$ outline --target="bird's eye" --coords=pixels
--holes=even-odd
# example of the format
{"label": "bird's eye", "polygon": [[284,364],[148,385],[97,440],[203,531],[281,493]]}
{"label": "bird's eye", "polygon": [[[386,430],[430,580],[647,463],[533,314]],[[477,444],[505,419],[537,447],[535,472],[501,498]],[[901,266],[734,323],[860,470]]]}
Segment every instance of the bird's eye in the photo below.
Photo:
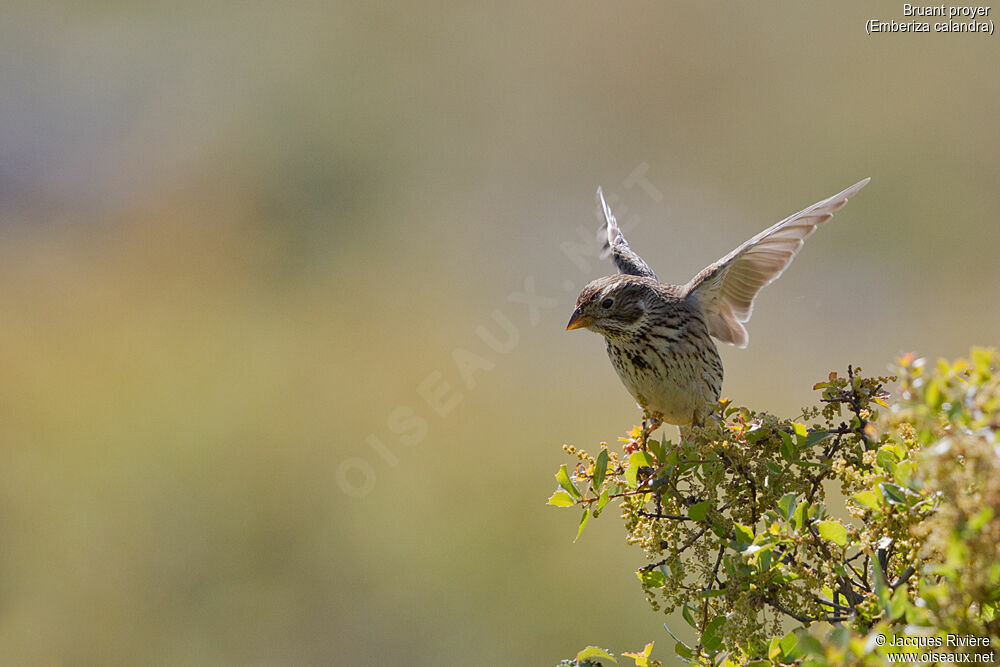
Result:
{"label": "bird's eye", "polygon": [[613,304],[613,299],[611,298],[606,298],[601,302],[601,306],[606,309],[610,309]]}

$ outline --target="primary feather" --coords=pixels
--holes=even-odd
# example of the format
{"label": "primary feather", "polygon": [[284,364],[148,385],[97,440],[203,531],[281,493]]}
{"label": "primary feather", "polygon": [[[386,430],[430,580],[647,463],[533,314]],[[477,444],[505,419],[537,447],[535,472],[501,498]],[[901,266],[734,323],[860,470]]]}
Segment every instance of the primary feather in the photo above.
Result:
{"label": "primary feather", "polygon": [[849,199],[871,180],[866,178],[843,191],[790,216],[758,234],[700,272],[685,287],[685,293],[696,298],[706,316],[711,334],[721,341],[745,348],[748,342],[748,334],[744,325],[751,317],[755,298],[762,288],[777,279],[786,269],[810,235],[822,224],[832,218],[833,213],[845,205]]}
{"label": "primary feather", "polygon": [[658,280],[655,274],[640,256],[632,250],[622,233],[614,216],[604,197],[602,189],[598,188],[597,197],[604,214],[605,222],[600,229],[598,238],[605,237],[602,254],[603,258],[611,256],[620,273],[650,278]]}

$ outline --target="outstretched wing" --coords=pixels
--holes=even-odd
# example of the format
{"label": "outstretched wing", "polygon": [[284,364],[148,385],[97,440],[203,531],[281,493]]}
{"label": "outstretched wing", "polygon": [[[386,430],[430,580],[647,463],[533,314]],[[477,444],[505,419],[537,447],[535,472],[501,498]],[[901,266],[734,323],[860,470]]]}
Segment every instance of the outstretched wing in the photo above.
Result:
{"label": "outstretched wing", "polygon": [[777,279],[789,265],[806,240],[817,227],[832,218],[833,212],[845,205],[848,199],[869,183],[870,178],[866,178],[841,192],[788,217],[753,237],[721,259],[705,268],[685,286],[685,295],[695,295],[707,318],[710,333],[721,341],[743,347],[747,346],[748,334],[743,324],[751,318],[755,298],[762,288]]}
{"label": "outstretched wing", "polygon": [[604,197],[602,189],[598,188],[597,197],[605,216],[605,222],[599,230],[598,239],[604,241],[602,259],[611,256],[620,273],[651,278],[658,281],[657,276],[641,258],[630,247],[623,235],[611,210]]}

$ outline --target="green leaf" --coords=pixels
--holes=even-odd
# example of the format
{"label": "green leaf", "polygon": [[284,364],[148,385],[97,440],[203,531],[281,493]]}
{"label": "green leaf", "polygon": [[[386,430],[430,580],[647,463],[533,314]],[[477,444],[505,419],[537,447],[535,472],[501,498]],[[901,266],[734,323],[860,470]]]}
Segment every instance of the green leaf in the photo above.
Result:
{"label": "green leaf", "polygon": [[843,625],[838,625],[828,633],[827,637],[831,643],[842,650],[846,650],[848,648],[851,636],[851,630]]}
{"label": "green leaf", "polygon": [[727,537],[728,531],[725,524],[720,520],[713,518],[709,523],[713,532],[717,536],[721,538]]}
{"label": "green leaf", "polygon": [[[673,466],[679,463],[680,459],[679,451],[677,447],[672,446],[672,443],[664,438],[664,452],[663,450],[664,458],[660,461],[666,466]],[[666,445],[671,445],[669,449],[666,449]]]}
{"label": "green leaf", "polygon": [[693,658],[694,654],[693,649],[682,642],[678,641],[675,645],[674,650],[675,650],[675,654],[682,658],[689,660]]}
{"label": "green leaf", "polygon": [[895,590],[890,600],[888,607],[888,620],[894,620],[903,617],[910,606],[908,591],[906,586],[901,586]]}
{"label": "green leaf", "polygon": [[708,589],[699,592],[695,596],[695,598],[700,599],[708,598],[719,597],[726,595],[727,590],[723,589]]}
{"label": "green leaf", "polygon": [[632,489],[637,488],[638,484],[637,478],[639,469],[643,467],[652,467],[654,463],[648,452],[636,451],[630,455],[628,464],[625,475],[628,486]]}
{"label": "green leaf", "polygon": [[780,477],[784,471],[782,467],[772,461],[769,460],[764,462],[767,469],[770,474],[776,477]]}
{"label": "green leaf", "polygon": [[806,524],[806,519],[809,506],[808,502],[802,502],[796,507],[791,520],[792,526],[798,531],[803,530]]}
{"label": "green leaf", "polygon": [[569,494],[578,499],[583,498],[580,492],[570,479],[568,473],[566,464],[562,464],[559,471],[556,474],[556,478],[561,487],[566,490]]}
{"label": "green leaf", "polygon": [[884,446],[880,447],[876,455],[876,462],[878,466],[891,473],[894,469],[896,464],[899,462],[899,458],[891,447]]}
{"label": "green leaf", "polygon": [[940,406],[943,401],[940,390],[939,381],[933,379],[927,386],[924,395],[924,399],[926,404],[936,411]]}
{"label": "green leaf", "polygon": [[778,502],[778,507],[782,510],[782,514],[785,520],[789,520],[797,506],[797,496],[793,493],[787,493]]}
{"label": "green leaf", "polygon": [[874,510],[878,509],[879,504],[876,496],[871,490],[862,490],[852,496],[853,500],[863,507]]}
{"label": "green leaf", "polygon": [[630,465],[634,460],[639,466],[646,467],[651,467],[655,466],[655,462],[648,452],[640,451],[636,451],[631,454],[629,460]]}
{"label": "green leaf", "polygon": [[770,569],[772,563],[773,547],[767,547],[758,554],[758,563],[761,571],[766,571]]}
{"label": "green leaf", "polygon": [[576,502],[571,495],[561,489],[557,489],[548,500],[547,504],[559,507],[566,507],[574,505]]}
{"label": "green leaf", "polygon": [[609,489],[603,489],[597,502],[596,507],[593,511],[596,518],[603,509],[606,506],[610,499]]}
{"label": "green leaf", "polygon": [[693,521],[700,522],[704,521],[711,506],[710,501],[703,501],[690,506],[688,509],[688,515]]}
{"label": "green leaf", "polygon": [[968,528],[974,532],[978,532],[994,517],[994,512],[992,507],[987,506],[971,517],[967,523]]}
{"label": "green leaf", "polygon": [[794,572],[783,572],[777,571],[772,574],[772,581],[778,585],[789,583],[798,580],[802,576]]}
{"label": "green leaf", "polygon": [[659,491],[664,487],[669,485],[671,479],[666,475],[661,475],[647,480],[646,485],[650,493],[655,493]]}
{"label": "green leaf", "polygon": [[773,637],[770,641],[768,651],[768,657],[773,663],[778,661],[779,658],[783,657],[783,652],[781,647],[779,637]]}
{"label": "green leaf", "polygon": [[594,490],[599,491],[604,481],[609,459],[608,450],[602,449],[596,460],[592,483]]}
{"label": "green leaf", "polygon": [[798,452],[793,440],[793,436],[783,431],[778,432],[782,440],[782,444],[780,448],[781,455],[787,462],[796,462]]}
{"label": "green leaf", "polygon": [[809,433],[801,447],[804,448],[809,448],[829,438],[831,434],[826,431],[820,430]]}
{"label": "green leaf", "polygon": [[666,584],[666,577],[660,570],[653,570],[649,571],[645,570],[640,570],[636,573],[638,578],[642,581],[644,586],[648,588],[663,588]]}
{"label": "green leaf", "polygon": [[725,616],[719,615],[710,620],[707,625],[701,636],[702,645],[707,652],[711,654],[717,652],[722,644],[722,637],[718,634],[726,620]]}
{"label": "green leaf", "polygon": [[750,527],[734,523],[735,542],[737,546],[737,550],[743,552],[753,541],[754,537],[753,532]]}
{"label": "green leaf", "polygon": [[909,486],[914,474],[914,463],[908,460],[906,461],[902,461],[896,465],[893,471],[893,480],[901,486]]}
{"label": "green leaf", "polygon": [[590,517],[590,511],[586,508],[585,508],[578,527],[578,532],[574,541],[575,543],[581,537],[582,533],[588,522]]}
{"label": "green leaf", "polygon": [[[809,635],[807,630],[800,628],[798,633],[799,637],[799,649],[804,655],[813,656],[822,656],[824,652],[822,645],[816,638]],[[815,663],[806,662],[802,665],[811,664]]]}
{"label": "green leaf", "polygon": [[594,646],[588,646],[577,654],[576,661],[580,663],[593,658],[607,659],[617,664],[616,658],[611,654],[605,650]]}
{"label": "green leaf", "polygon": [[874,588],[882,610],[888,613],[891,592],[885,579],[884,573],[878,559],[874,559],[872,563],[873,582]]}
{"label": "green leaf", "polygon": [[848,533],[846,527],[835,521],[826,520],[816,524],[819,534],[825,539],[834,543],[841,547],[846,546]]}
{"label": "green leaf", "polygon": [[682,616],[687,623],[693,628],[697,629],[697,626],[693,616],[693,609],[685,602],[682,607]]}
{"label": "green leaf", "polygon": [[665,464],[667,461],[667,451],[665,445],[665,435],[663,441],[649,440],[648,445],[649,450],[660,464]]}
{"label": "green leaf", "polygon": [[790,661],[798,657],[796,655],[799,642],[799,637],[793,632],[788,633],[777,642],[780,648],[780,656],[786,661]]}
{"label": "green leaf", "polygon": [[902,489],[898,486],[892,483],[882,482],[878,486],[885,500],[890,504],[896,505],[905,503],[906,501],[905,495]]}

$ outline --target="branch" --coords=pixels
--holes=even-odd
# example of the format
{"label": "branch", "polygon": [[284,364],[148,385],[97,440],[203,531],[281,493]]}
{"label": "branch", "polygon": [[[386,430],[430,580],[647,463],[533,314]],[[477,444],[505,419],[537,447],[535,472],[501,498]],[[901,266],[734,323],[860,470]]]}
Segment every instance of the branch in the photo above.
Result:
{"label": "branch", "polygon": [[847,620],[850,616],[834,616],[816,617],[798,614],[788,609],[776,601],[768,597],[762,597],[762,601],[771,606],[780,612],[802,623],[807,624],[820,621],[831,622],[837,622]]}
{"label": "branch", "polygon": [[912,565],[910,565],[900,574],[896,581],[890,584],[890,588],[894,590],[904,584],[915,572],[915,567]]}
{"label": "branch", "polygon": [[654,518],[684,521],[688,521],[693,520],[687,516],[666,514],[655,512],[648,512],[641,509],[637,511],[637,515],[649,518]]}

